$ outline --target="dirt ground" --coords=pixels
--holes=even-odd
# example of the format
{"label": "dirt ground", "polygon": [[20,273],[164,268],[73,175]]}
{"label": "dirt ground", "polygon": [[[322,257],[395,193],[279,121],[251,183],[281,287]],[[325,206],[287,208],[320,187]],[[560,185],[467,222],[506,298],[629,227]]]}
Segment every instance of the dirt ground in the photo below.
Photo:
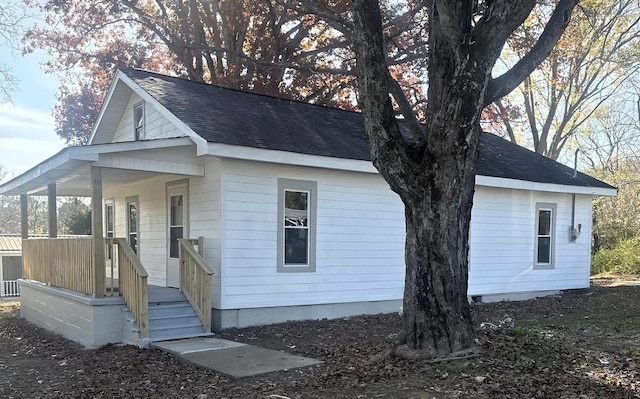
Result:
{"label": "dirt ground", "polygon": [[521,302],[472,305],[480,343],[477,357],[435,364],[424,361],[406,361],[392,357],[372,362],[372,357],[391,345],[399,328],[399,316],[383,315],[335,320],[288,323],[264,327],[221,331],[219,337],[324,360],[322,365],[236,380],[180,362],[173,356],[156,350],[143,350],[135,347],[109,345],[96,350],[84,350],[75,344],[35,326],[19,318],[19,302],[0,301],[0,397],[5,398],[212,398],[420,398],[640,398],[640,286],[621,285],[615,280],[595,280],[591,288],[567,292],[562,295]]}

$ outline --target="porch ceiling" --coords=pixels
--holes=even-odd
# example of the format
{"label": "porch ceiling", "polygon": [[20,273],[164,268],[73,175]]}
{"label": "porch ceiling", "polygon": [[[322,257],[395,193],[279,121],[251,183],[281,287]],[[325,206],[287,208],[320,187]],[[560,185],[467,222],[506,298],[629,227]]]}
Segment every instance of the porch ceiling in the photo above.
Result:
{"label": "porch ceiling", "polygon": [[[57,179],[56,182],[56,191],[58,196],[91,197],[90,165],[84,165]],[[103,168],[102,173],[102,183],[103,189],[108,189],[109,187],[130,184],[139,181],[155,177],[164,173],[143,171]],[[30,195],[38,195],[47,196],[47,183],[27,192]]]}
{"label": "porch ceiling", "polygon": [[204,162],[186,163],[170,156],[162,160],[150,160],[140,156],[146,152],[166,148],[191,146],[195,149],[193,142],[187,138],[177,138],[136,142],[116,143],[88,146],[66,148],[19,176],[0,186],[0,195],[47,195],[47,185],[55,183],[57,196],[73,196],[86,197],[91,196],[90,166],[102,166],[103,188],[128,184],[166,174],[204,176]]}

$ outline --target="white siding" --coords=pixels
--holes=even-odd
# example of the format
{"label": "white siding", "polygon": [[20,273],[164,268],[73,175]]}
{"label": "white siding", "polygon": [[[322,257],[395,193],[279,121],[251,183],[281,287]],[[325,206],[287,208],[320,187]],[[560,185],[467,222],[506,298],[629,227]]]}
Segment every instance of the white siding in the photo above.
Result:
{"label": "white siding", "polygon": [[[182,132],[156,109],[146,102],[144,104],[144,116],[145,122],[144,139],[156,139],[185,136]],[[112,142],[134,141],[133,111],[133,106],[143,101],[141,97],[133,93],[130,98],[117,128],[113,137]]]}
{"label": "white siding", "polygon": [[[393,300],[401,299],[404,285],[404,215],[402,203],[380,176],[362,173],[354,173],[205,157],[205,177],[189,178],[189,230],[185,235],[192,238],[205,237],[205,261],[214,268],[213,307],[217,309],[233,309]],[[551,290],[586,287],[589,281],[591,218],[591,196],[578,195],[576,201],[576,224],[582,224],[581,237],[573,243],[569,239],[569,227],[571,223],[571,195],[482,187],[476,188],[474,208],[472,212],[469,295],[480,295]],[[313,181],[317,182],[316,271],[307,273],[277,273],[277,183],[279,178]],[[104,196],[115,200],[116,236],[126,236],[125,197],[138,196],[140,217],[139,240],[141,262],[150,273],[150,284],[165,285],[167,249],[166,218],[166,186],[167,182],[185,180],[183,176],[158,174],[158,177],[115,187],[106,186]],[[534,269],[535,206],[538,201],[557,205],[554,268],[547,270]],[[196,157],[194,153],[184,153],[185,161],[192,162]]]}
{"label": "white siding", "polygon": [[[139,228],[139,254],[141,262],[149,274],[149,284],[166,286],[167,236],[167,219],[166,186],[172,182],[182,182],[186,180],[184,176],[170,175],[158,175],[158,177],[115,187],[104,187],[104,199],[113,199],[115,203],[115,237],[126,237],[126,210],[125,201],[127,197],[138,196]],[[219,162],[216,158],[208,157],[205,164],[206,176],[199,178],[189,178],[189,222],[185,237],[196,238],[200,236],[205,237],[205,260],[215,271],[213,292],[214,296],[214,307],[218,307],[220,300],[220,274],[219,270],[220,260],[219,229]]]}
{"label": "white siding", "polygon": [[[222,309],[302,305],[397,299],[402,297],[404,278],[404,214],[401,202],[379,176],[227,160],[222,161],[222,201],[221,206],[222,250]],[[591,216],[591,196],[577,195],[575,223],[583,225],[581,235],[575,243],[568,240],[571,221],[571,195],[481,187],[477,187],[472,215],[469,295],[481,295],[552,290],[587,287],[589,283]],[[278,273],[276,268],[277,254],[277,178],[317,181],[318,187],[316,273]],[[534,269],[535,206],[537,202],[557,203],[555,238],[555,260],[553,270]]]}
{"label": "white siding", "polygon": [[166,261],[167,257],[166,194],[165,184],[169,181],[180,179],[182,177],[160,176],[156,178],[115,188],[105,187],[103,197],[113,199],[115,204],[115,237],[126,237],[126,214],[125,197],[138,196],[138,209],[139,217],[138,236],[139,256],[142,264],[149,274],[148,284],[166,286]]}
{"label": "white siding", "polygon": [[189,188],[189,206],[190,238],[204,237],[204,258],[208,265],[213,268],[212,306],[220,309],[221,299],[220,244],[220,158],[205,157],[205,176],[201,178],[191,178]]}
{"label": "white siding", "polygon": [[[222,239],[222,284],[223,288],[222,309],[337,303],[397,299],[402,296],[404,280],[404,213],[400,201],[379,176],[303,168],[296,168],[249,162],[223,160]],[[278,178],[317,181],[316,273],[277,273],[277,182]]]}
{"label": "white siding", "polygon": [[[589,287],[589,277],[591,222],[591,196],[577,194],[575,224],[582,224],[581,236],[575,241],[570,241],[571,211],[572,195],[519,190],[482,187],[476,187],[471,225],[470,252],[469,295],[482,295],[503,293],[578,288]],[[555,260],[553,269],[534,269],[535,211],[536,203],[557,203],[555,238]]]}
{"label": "white siding", "polygon": [[195,145],[187,146],[120,152],[105,154],[101,154],[99,165],[106,168],[125,169],[154,172],[160,173],[162,171],[173,174],[196,175],[202,175],[204,160],[202,157],[197,157]]}

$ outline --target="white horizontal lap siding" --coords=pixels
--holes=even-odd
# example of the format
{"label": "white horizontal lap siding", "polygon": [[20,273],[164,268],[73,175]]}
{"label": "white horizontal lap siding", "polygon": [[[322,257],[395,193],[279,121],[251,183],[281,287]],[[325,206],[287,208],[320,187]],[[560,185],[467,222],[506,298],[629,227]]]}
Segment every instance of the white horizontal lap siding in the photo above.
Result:
{"label": "white horizontal lap siding", "polygon": [[115,203],[115,237],[127,238],[126,211],[126,197],[138,196],[139,224],[138,228],[139,240],[139,255],[141,263],[149,275],[148,284],[164,286],[166,282],[166,221],[165,198],[165,179],[161,178],[135,184],[105,189],[104,197],[113,199]]}
{"label": "white horizontal lap siding", "polygon": [[221,304],[220,235],[220,159],[213,157],[205,157],[205,176],[201,178],[190,178],[189,199],[190,238],[204,237],[204,260],[213,269],[212,306],[220,309]]}
{"label": "white horizontal lap siding", "polygon": [[[144,134],[144,139],[157,139],[184,136],[174,124],[173,124],[156,109],[148,103],[144,103],[144,121],[145,125]],[[133,107],[137,104],[143,101],[141,97],[133,93],[128,102],[120,122],[113,137],[112,142],[134,141],[134,132]]]}
{"label": "white horizontal lap siding", "polygon": [[[223,303],[225,309],[352,302],[398,299],[402,297],[404,278],[404,213],[399,199],[379,176],[231,160],[223,160],[223,207],[223,247],[222,251]],[[278,178],[317,182],[316,272],[305,273],[277,273]]]}
{"label": "white horizontal lap siding", "polygon": [[[580,238],[572,243],[569,238],[569,230],[571,223],[571,194],[548,193],[544,192],[483,187],[476,187],[472,217],[470,237],[470,252],[469,295],[483,295],[516,292],[524,292],[578,288],[588,286],[590,255],[591,210],[591,196],[577,194],[575,224],[582,224],[582,232]],[[534,269],[534,252],[536,213],[536,203],[552,203],[557,205],[555,236],[554,269]]]}
{"label": "white horizontal lap siding", "polygon": [[138,170],[154,172],[157,171],[169,171],[176,174],[188,173],[195,169],[201,169],[203,160],[197,157],[195,145],[191,146],[156,149],[150,149],[138,151],[131,151],[108,154],[104,154],[100,156],[100,162],[103,166],[111,168]]}

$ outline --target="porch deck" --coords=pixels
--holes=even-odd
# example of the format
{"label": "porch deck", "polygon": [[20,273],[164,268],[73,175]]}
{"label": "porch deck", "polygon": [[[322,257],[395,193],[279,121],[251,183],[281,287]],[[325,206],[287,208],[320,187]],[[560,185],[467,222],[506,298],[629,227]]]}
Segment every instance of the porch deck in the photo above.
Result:
{"label": "porch deck", "polygon": [[[81,327],[86,334],[104,336],[102,320],[97,315],[109,306],[114,306],[122,312],[122,302],[126,303],[127,313],[118,332],[109,330],[103,343],[139,341],[144,346],[153,341],[208,335],[211,329],[211,270],[201,257],[202,239],[179,239],[179,277],[180,289],[147,284],[148,274],[128,242],[122,238],[106,238],[97,240],[93,237],[65,239],[23,240],[23,276],[32,282],[29,292],[34,295],[34,304],[41,308],[51,308],[42,305],[59,297],[58,304],[62,310],[67,306],[77,306],[82,309],[69,315],[61,315],[58,310],[50,309],[45,312],[34,307],[33,315],[47,320],[45,324],[65,324],[61,327],[68,330],[79,322],[64,318],[86,314],[91,325]],[[122,317],[110,310],[107,318],[113,322]],[[96,339],[84,337],[91,347],[95,345]],[[108,259],[102,255],[96,256],[96,252],[108,254]],[[57,317],[63,317],[58,321],[51,321]]]}
{"label": "porch deck", "polygon": [[[180,299],[183,295],[178,288],[169,287],[156,285],[148,284],[148,303],[156,302],[160,302],[165,301]],[[110,281],[108,286],[106,287],[105,296],[118,296],[119,286],[119,281],[116,277],[113,280],[113,292]],[[109,278],[107,275],[107,281]]]}
{"label": "porch deck", "polygon": [[185,296],[178,289],[152,285],[147,286],[149,294],[147,302],[148,313],[146,334],[143,333],[137,320],[130,311],[123,297],[115,295],[98,298],[84,294],[30,280],[20,280],[22,293],[21,298],[21,315],[29,321],[60,334],[89,348],[96,348],[109,343],[123,343],[146,347],[152,342],[211,335],[206,330]]}

